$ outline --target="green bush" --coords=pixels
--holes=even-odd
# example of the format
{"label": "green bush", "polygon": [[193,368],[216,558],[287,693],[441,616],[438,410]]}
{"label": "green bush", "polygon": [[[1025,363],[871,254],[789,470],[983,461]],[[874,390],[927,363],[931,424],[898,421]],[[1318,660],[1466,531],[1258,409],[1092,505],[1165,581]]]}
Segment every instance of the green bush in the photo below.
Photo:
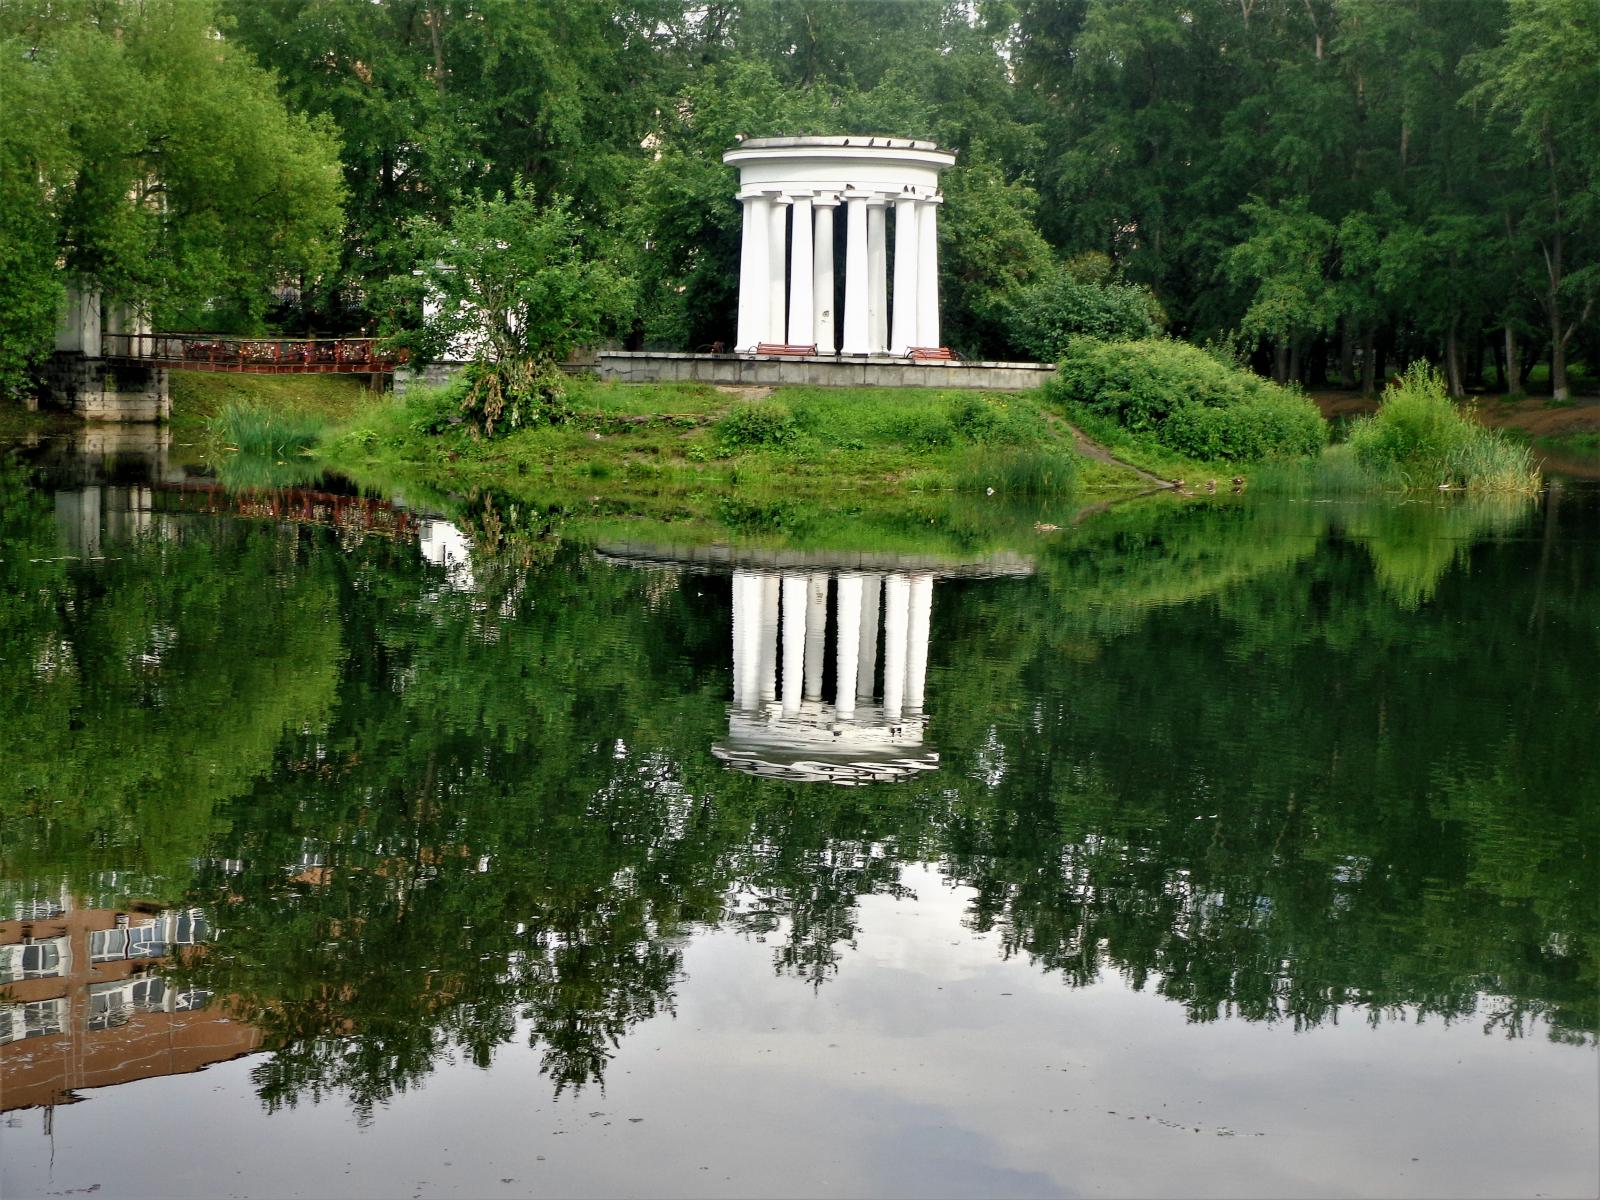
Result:
{"label": "green bush", "polygon": [[801,432],[792,411],[783,404],[764,402],[737,407],[714,426],[719,448],[726,454],[763,449],[779,449],[794,445]]}
{"label": "green bush", "polygon": [[1131,340],[1157,337],[1165,321],[1158,302],[1148,288],[1133,284],[1075,279],[1064,270],[1047,279],[1016,290],[1003,302],[1002,317],[1010,341],[1021,351],[1043,362],[1055,361],[1065,354],[1074,338],[1087,337],[1105,340]]}
{"label": "green bush", "polygon": [[465,371],[466,388],[460,410],[479,433],[491,438],[518,428],[564,423],[575,414],[568,399],[565,376],[554,362],[547,359],[505,359],[493,362],[481,360],[472,363]]}
{"label": "green bush", "polygon": [[281,459],[302,453],[318,441],[325,428],[325,423],[320,417],[302,413],[283,413],[252,402],[230,401],[211,423],[212,432],[227,446],[244,454],[266,458]]}
{"label": "green bush", "polygon": [[466,380],[459,379],[440,387],[420,385],[412,387],[405,393],[403,402],[407,427],[415,434],[432,436],[446,433],[451,427],[463,425],[463,404],[467,391]]}
{"label": "green bush", "polygon": [[1416,362],[1386,390],[1376,414],[1353,423],[1348,441],[1355,458],[1367,471],[1408,488],[1435,488],[1442,485],[1480,491],[1525,492],[1537,490],[1540,478],[1529,448],[1479,424],[1450,399],[1443,376],[1424,362]]}
{"label": "green bush", "polygon": [[1200,349],[1170,340],[1102,342],[1080,337],[1067,349],[1055,377],[1044,386],[1047,401],[1078,404],[1134,432],[1146,434],[1173,451],[1199,459],[1247,462],[1314,454],[1326,443],[1327,426],[1314,405],[1303,396],[1224,363]]}

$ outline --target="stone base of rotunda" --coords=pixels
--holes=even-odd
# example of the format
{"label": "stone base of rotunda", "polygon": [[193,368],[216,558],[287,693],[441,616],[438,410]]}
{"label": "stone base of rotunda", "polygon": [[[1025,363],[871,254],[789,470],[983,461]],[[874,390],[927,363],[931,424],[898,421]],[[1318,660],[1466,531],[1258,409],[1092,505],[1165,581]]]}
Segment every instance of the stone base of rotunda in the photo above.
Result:
{"label": "stone base of rotunda", "polygon": [[993,390],[1026,390],[1038,386],[1056,371],[1053,365],[1030,362],[950,361],[915,361],[897,357],[704,354],[673,352],[606,350],[599,353],[598,372],[601,379],[642,383],[677,381],[742,386],[930,387]]}

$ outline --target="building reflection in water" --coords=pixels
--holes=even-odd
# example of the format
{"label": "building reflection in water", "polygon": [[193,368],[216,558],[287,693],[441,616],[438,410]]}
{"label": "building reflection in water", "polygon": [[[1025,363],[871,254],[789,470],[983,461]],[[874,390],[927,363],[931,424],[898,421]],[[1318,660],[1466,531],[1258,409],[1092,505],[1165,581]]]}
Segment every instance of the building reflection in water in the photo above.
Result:
{"label": "building reflection in water", "polygon": [[205,991],[174,989],[158,970],[179,949],[209,941],[210,929],[202,909],[177,909],[148,913],[113,908],[79,907],[70,895],[13,903],[11,920],[0,921],[0,1111],[70,1103],[78,1090],[197,1070],[257,1049],[261,1037],[253,1027],[230,1020]]}
{"label": "building reflection in water", "polygon": [[616,543],[600,547],[601,558],[630,565],[696,568],[731,572],[733,693],[727,739],[711,747],[713,754],[737,770],[763,777],[853,785],[902,779],[938,767],[939,754],[926,740],[926,682],[936,579],[1032,575],[1034,563],[1024,555],[1000,554],[962,560],[877,554],[744,550],[724,545],[686,546]]}

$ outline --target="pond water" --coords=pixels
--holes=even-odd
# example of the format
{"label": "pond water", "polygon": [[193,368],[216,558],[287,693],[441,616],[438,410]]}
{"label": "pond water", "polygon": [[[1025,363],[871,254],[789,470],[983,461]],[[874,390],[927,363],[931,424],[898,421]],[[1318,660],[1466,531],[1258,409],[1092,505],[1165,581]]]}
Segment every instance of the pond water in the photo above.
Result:
{"label": "pond water", "polygon": [[447,520],[331,484],[238,496],[154,453],[42,447],[0,465],[0,968],[0,1195],[29,1196],[1016,1195],[1593,1195],[1600,1186],[1600,901],[1600,488],[1572,482],[1526,504],[1352,502],[1258,496],[1122,505],[1012,546],[669,545],[643,538],[506,538],[506,511],[468,501]]}

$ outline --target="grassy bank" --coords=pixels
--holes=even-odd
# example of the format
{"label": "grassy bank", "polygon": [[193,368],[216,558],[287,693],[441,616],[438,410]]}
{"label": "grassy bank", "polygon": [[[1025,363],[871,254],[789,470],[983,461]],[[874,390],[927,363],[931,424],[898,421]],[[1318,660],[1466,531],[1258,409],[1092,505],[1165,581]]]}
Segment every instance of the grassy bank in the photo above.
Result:
{"label": "grassy bank", "polygon": [[1038,394],[921,389],[724,389],[702,384],[624,384],[575,379],[568,387],[566,420],[523,428],[492,440],[476,437],[460,415],[460,396],[454,389],[414,391],[404,399],[369,407],[335,430],[316,451],[326,465],[359,478],[404,477],[446,490],[495,489],[518,494],[639,499],[723,496],[842,506],[889,496],[944,493],[1018,498],[1141,490],[1145,486],[1131,471],[1082,458],[1074,450],[1070,430],[1050,416]]}
{"label": "grassy bank", "polygon": [[171,371],[170,376],[173,436],[181,441],[221,441],[222,430],[216,424],[229,409],[257,409],[299,422],[308,420],[323,428],[354,420],[364,411],[383,401],[383,394],[368,389],[364,377],[335,375],[279,375],[186,371]]}

